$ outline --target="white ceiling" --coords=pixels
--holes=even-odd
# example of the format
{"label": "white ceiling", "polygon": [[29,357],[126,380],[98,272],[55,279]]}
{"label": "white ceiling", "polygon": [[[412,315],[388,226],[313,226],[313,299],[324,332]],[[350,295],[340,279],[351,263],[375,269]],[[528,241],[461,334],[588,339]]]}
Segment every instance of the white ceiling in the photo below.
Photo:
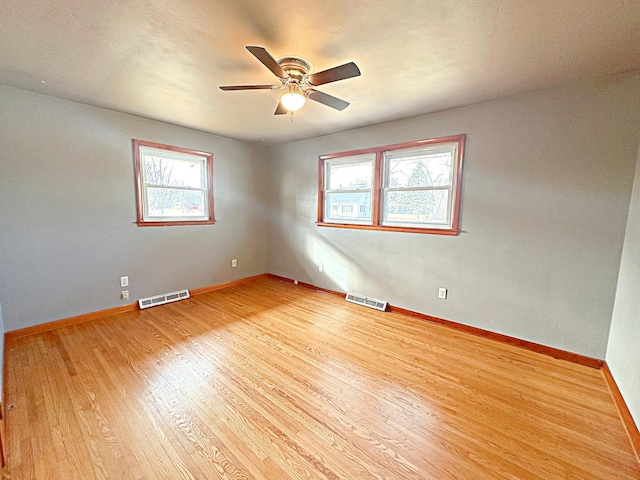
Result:
{"label": "white ceiling", "polygon": [[[0,83],[248,141],[275,143],[301,139],[546,88],[640,69],[640,0],[323,0],[269,0],[3,0],[0,9]],[[218,85],[278,83],[277,79],[245,49],[246,45],[264,46],[275,58],[297,54],[311,61],[315,72],[354,60],[363,76],[321,86],[317,89],[352,102],[342,113],[315,102],[308,102],[291,123],[289,115],[273,116],[279,93],[267,90],[231,92],[220,91]]]}

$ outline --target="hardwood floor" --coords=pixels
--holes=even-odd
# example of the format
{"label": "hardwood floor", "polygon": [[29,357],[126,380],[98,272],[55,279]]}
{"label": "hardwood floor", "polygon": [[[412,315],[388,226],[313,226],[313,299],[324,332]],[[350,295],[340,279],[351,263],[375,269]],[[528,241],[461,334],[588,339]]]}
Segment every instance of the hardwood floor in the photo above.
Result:
{"label": "hardwood floor", "polygon": [[480,479],[640,479],[640,469],[600,371],[395,314],[379,312],[345,302],[339,298],[265,278],[165,306],[131,312],[7,342],[7,478],[16,479]]}

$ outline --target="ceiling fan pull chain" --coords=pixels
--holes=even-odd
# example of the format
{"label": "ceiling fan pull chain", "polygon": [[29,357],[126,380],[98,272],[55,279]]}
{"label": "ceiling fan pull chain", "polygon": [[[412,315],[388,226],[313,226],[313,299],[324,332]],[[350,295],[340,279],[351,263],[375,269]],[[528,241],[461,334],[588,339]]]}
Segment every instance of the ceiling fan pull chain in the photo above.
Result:
{"label": "ceiling fan pull chain", "polygon": [[292,124],[294,121],[294,112],[292,111],[290,112],[291,118],[290,116],[291,120],[290,120]]}

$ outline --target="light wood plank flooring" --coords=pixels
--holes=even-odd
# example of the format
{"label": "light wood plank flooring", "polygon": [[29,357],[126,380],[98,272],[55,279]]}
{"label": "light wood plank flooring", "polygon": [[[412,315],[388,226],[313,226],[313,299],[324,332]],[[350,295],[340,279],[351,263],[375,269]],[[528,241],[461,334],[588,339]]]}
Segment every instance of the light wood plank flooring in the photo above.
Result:
{"label": "light wood plank flooring", "polygon": [[266,278],[172,304],[116,316],[9,341],[7,349],[7,405],[8,465],[4,475],[13,479],[437,479],[640,479],[640,470],[601,372],[396,314],[379,312],[348,303],[339,298]]}

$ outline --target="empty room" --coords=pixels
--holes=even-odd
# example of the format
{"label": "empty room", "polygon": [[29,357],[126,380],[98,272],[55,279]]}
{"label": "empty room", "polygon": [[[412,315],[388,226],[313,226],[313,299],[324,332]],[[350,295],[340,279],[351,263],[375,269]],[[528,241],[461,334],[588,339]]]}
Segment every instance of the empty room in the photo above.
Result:
{"label": "empty room", "polygon": [[153,0],[142,2],[4,0],[0,8],[0,455],[3,479],[113,479],[377,479],[640,479],[640,4],[632,0],[505,0],[345,1]]}

